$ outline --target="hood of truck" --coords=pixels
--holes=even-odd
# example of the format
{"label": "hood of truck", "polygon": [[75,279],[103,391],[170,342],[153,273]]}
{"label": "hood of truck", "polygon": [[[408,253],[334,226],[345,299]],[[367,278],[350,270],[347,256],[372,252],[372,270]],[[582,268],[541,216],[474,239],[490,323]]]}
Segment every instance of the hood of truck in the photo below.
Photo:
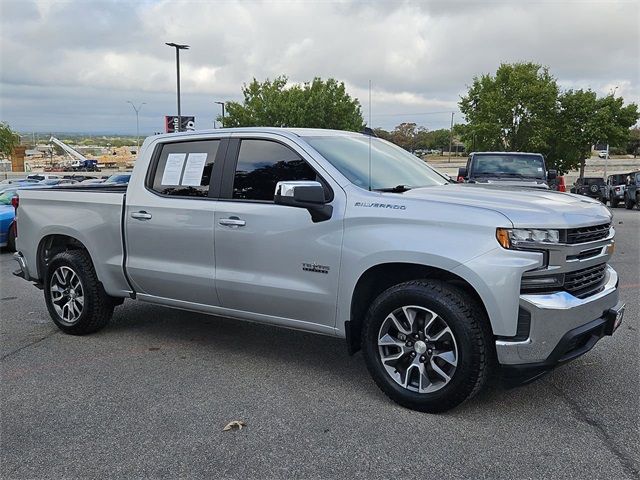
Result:
{"label": "hood of truck", "polygon": [[[509,219],[515,227],[564,228],[572,228],[607,223],[611,221],[612,216],[608,208],[599,201],[582,196],[550,190],[524,187],[511,187],[476,184],[449,184],[439,186],[416,188],[400,194],[404,197],[486,209],[501,213]],[[471,210],[468,215],[474,215]]]}
{"label": "hood of truck", "polygon": [[481,185],[492,185],[512,187],[523,187],[538,188],[547,189],[549,188],[547,183],[540,179],[526,178],[521,179],[475,179],[473,183]]}

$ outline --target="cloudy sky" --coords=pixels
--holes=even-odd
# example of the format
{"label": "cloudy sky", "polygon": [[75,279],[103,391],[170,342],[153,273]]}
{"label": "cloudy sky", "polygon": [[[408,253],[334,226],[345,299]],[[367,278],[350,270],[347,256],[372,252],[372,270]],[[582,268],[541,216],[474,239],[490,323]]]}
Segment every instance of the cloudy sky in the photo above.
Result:
{"label": "cloudy sky", "polygon": [[197,128],[211,128],[220,108],[214,100],[239,100],[243,82],[286,74],[292,82],[305,82],[316,76],[333,77],[346,83],[349,93],[359,98],[368,116],[368,83],[372,81],[372,125],[390,128],[403,121],[414,121],[431,129],[448,127],[451,111],[456,111],[456,121],[462,121],[456,103],[475,75],[494,72],[501,62],[534,61],[548,66],[563,88],[591,88],[603,94],[614,89],[628,101],[640,101],[640,3],[636,1],[434,1],[191,1],[169,0],[124,1],[78,0],[0,0],[0,118],[19,131],[96,132],[135,133],[135,116],[127,100],[144,104],[140,118],[141,135],[163,129],[163,115],[175,113],[175,55],[163,42],[188,43],[192,48],[181,55],[183,115],[196,115]]}

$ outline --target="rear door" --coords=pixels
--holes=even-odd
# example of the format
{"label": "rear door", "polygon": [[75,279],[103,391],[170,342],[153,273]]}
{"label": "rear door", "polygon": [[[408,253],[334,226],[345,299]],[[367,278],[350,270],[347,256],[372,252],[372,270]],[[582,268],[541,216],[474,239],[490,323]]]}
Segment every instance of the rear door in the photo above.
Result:
{"label": "rear door", "polygon": [[[328,177],[315,162],[288,139],[277,136],[246,136],[230,140],[220,198],[215,215],[216,286],[222,306],[230,309],[273,317],[270,321],[295,326],[305,321],[304,328],[332,331],[335,321],[340,257],[343,229],[344,191]],[[277,205],[273,201],[276,182],[286,180],[317,180],[325,185],[325,195],[334,207],[332,217],[328,220],[314,223],[306,209]]]}
{"label": "rear door", "polygon": [[215,289],[214,233],[213,228],[216,190],[219,186],[220,170],[228,141],[221,138],[203,140],[167,142],[156,147],[145,182],[145,188],[130,189],[127,193],[127,205],[125,215],[127,258],[126,262],[127,272],[134,287],[141,297],[152,297],[156,302],[164,299],[215,306],[219,304]]}

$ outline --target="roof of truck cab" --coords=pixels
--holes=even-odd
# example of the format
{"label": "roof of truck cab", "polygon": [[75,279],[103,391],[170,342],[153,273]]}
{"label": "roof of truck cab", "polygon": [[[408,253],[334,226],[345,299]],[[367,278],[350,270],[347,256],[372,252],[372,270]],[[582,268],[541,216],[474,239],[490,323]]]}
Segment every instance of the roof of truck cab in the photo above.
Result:
{"label": "roof of truck cab", "polygon": [[360,136],[365,134],[351,131],[310,128],[290,128],[268,127],[238,127],[234,128],[208,129],[162,134],[157,137],[177,137],[201,135],[214,134],[218,135],[222,134],[243,133],[267,133],[291,135],[299,137],[324,136]]}

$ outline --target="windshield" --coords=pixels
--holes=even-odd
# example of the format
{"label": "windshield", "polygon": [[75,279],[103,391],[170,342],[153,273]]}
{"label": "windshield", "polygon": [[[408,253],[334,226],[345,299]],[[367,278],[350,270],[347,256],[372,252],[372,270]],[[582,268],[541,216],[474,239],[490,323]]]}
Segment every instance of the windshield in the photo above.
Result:
{"label": "windshield", "polygon": [[[445,178],[430,168],[421,160],[401,148],[383,140],[366,136],[335,136],[304,137],[304,139],[351,182],[360,187],[368,189],[370,184],[372,190],[383,189],[390,189],[401,185],[408,188],[425,186],[442,185],[448,183]],[[369,165],[369,145],[371,145],[371,165]],[[371,178],[369,183],[369,170]]]}
{"label": "windshield", "polygon": [[11,205],[11,201],[12,199],[16,194],[17,189],[9,189],[7,190],[6,190],[0,194],[0,205]]}
{"label": "windshield", "polygon": [[544,179],[545,177],[543,156],[537,155],[524,155],[520,154],[516,155],[502,154],[477,154],[473,156],[471,171],[472,176],[506,176],[536,178]]}
{"label": "windshield", "polygon": [[107,179],[104,183],[128,183],[128,182],[130,178],[131,174],[115,174],[117,175],[113,175]]}

